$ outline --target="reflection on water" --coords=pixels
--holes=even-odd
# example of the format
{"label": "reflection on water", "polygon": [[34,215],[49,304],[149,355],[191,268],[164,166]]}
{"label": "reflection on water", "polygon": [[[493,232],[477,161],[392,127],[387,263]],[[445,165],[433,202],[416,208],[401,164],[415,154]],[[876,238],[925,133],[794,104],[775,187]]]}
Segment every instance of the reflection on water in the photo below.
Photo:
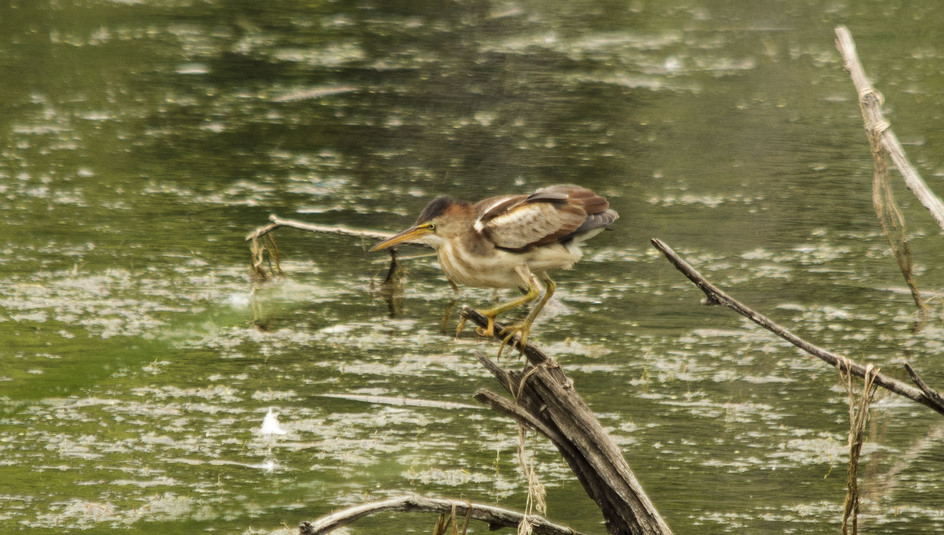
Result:
{"label": "reflection on water", "polygon": [[[833,25],[850,25],[868,70],[885,96],[896,131],[925,177],[939,177],[941,30],[935,7],[903,2],[713,3],[509,2],[398,5],[157,1],[13,2],[0,6],[0,214],[0,446],[0,531],[80,529],[178,533],[224,529],[273,532],[340,507],[407,490],[524,508],[525,489],[516,464],[514,425],[471,403],[471,393],[493,381],[471,353],[494,348],[467,331],[455,341],[440,321],[455,297],[430,258],[408,260],[403,312],[393,319],[377,290],[387,265],[347,237],[275,233],[289,278],[253,288],[243,236],[273,213],[318,223],[393,231],[404,226],[432,196],[445,192],[469,200],[556,183],[579,183],[606,195],[622,216],[616,230],[596,238],[575,270],[558,274],[558,297],[535,327],[534,340],[557,356],[614,438],[676,533],[835,532],[844,495],[847,408],[835,373],[731,313],[697,305],[702,295],[648,246],[649,237],[660,237],[723,289],[813,342],[895,373],[906,359],[932,384],[944,385],[936,357],[944,345],[939,306],[924,329],[913,329],[915,312],[869,206],[871,161],[852,87],[833,48]],[[941,423],[926,408],[880,395],[868,431],[862,480],[864,528],[895,534],[944,531],[939,473]],[[553,519],[585,532],[600,532],[599,514],[547,442],[532,438]],[[934,293],[944,265],[936,227],[903,195],[921,288]],[[421,519],[396,517],[354,525],[355,533],[417,532],[428,528]],[[465,290],[458,302],[480,305],[495,298],[489,291]]]}

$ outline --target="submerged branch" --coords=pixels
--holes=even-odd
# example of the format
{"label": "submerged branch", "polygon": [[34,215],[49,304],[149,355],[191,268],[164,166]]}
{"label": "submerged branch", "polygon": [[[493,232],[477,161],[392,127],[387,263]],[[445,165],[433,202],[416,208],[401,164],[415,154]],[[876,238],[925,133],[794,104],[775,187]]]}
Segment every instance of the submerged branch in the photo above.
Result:
{"label": "submerged branch", "polygon": [[[856,376],[865,378],[868,372],[867,367],[857,363],[846,357],[832,353],[800,338],[761,314],[734,299],[712,284],[673,251],[667,244],[657,239],[652,239],[651,243],[666,256],[669,261],[693,283],[704,292],[709,303],[721,305],[729,308],[808,353],[826,362],[832,366]],[[875,384],[928,407],[944,415],[944,403],[920,390],[903,382],[877,372],[873,374]]]}
{"label": "submerged branch", "polygon": [[[327,533],[351,523],[361,518],[383,511],[412,512],[428,512],[448,515],[452,513],[488,523],[490,530],[506,527],[516,528],[525,517],[523,514],[502,508],[463,501],[431,498],[413,495],[407,495],[378,501],[370,502],[350,507],[322,517],[312,522],[303,522],[299,527],[299,535],[315,535]],[[570,528],[554,524],[539,516],[527,515],[527,519],[535,534],[544,535],[582,535]]]}

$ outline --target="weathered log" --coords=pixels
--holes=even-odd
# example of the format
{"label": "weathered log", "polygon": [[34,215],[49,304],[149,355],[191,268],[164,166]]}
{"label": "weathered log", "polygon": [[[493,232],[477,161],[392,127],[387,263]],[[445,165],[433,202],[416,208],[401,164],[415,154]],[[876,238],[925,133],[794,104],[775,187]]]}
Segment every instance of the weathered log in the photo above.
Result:
{"label": "weathered log", "polygon": [[[476,399],[534,429],[549,438],[559,451],[587,492],[601,510],[607,530],[610,534],[657,535],[671,534],[670,529],[646,494],[616,445],[574,388],[573,382],[566,376],[556,361],[529,342],[523,352],[528,362],[522,371],[506,371],[483,354],[477,354],[478,358],[496,377],[513,398],[513,402],[487,390],[481,390],[476,393]],[[482,327],[487,327],[488,318],[465,306],[460,314]],[[501,340],[502,326],[495,323],[495,337]],[[517,335],[509,342],[520,349]]]}

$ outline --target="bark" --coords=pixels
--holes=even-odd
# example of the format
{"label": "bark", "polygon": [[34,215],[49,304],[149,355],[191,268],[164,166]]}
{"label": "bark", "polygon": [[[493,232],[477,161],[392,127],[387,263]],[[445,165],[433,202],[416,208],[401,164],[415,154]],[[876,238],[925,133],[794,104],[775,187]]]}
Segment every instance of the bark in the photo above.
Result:
{"label": "bark", "polygon": [[[475,396],[477,400],[546,436],[557,448],[587,492],[601,510],[607,530],[610,534],[657,535],[671,534],[671,530],[662,518],[638,481],[618,448],[577,392],[571,379],[566,376],[557,362],[529,342],[523,352],[528,362],[521,371],[510,371],[502,368],[483,354],[477,353],[478,358],[512,396],[510,400],[487,390],[479,390]],[[487,318],[466,306],[461,314],[481,327],[487,327]],[[502,325],[495,324],[495,338],[501,339]],[[517,336],[509,343],[518,347]]]}

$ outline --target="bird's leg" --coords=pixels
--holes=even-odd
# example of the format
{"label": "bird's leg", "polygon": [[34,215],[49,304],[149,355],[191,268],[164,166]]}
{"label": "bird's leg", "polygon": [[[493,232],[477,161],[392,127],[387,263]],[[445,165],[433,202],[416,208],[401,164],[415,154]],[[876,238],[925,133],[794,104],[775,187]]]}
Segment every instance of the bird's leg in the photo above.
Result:
{"label": "bird's leg", "polygon": [[[519,298],[492,308],[478,311],[481,314],[487,318],[487,326],[485,329],[477,328],[477,332],[480,336],[491,337],[494,333],[494,325],[495,317],[503,313],[533,301],[539,296],[539,288],[535,279],[526,265],[523,264],[516,267],[515,270],[526,286],[527,290],[525,294]],[[465,322],[465,318],[463,317],[457,329],[457,337]]]}
{"label": "bird's leg", "polygon": [[[502,333],[505,337],[499,350],[498,356],[500,356],[504,348],[515,334],[519,334],[519,349],[523,353],[526,347],[531,327],[533,323],[544,307],[553,295],[556,289],[556,283],[545,273],[542,274],[542,278],[545,282],[545,293],[529,313],[522,323],[512,326],[506,328]],[[537,291],[537,285],[532,274],[531,276],[533,288]]]}
{"label": "bird's leg", "polygon": [[[494,325],[495,317],[510,310],[517,308],[535,300],[539,295],[539,289],[535,281],[533,279],[529,284],[527,293],[519,298],[487,310],[480,311],[480,313],[488,319],[487,327],[483,330],[479,327],[478,332],[481,336],[491,337],[494,332]],[[532,280],[534,275],[531,275]]]}
{"label": "bird's leg", "polygon": [[[447,331],[447,327],[451,321],[452,314],[458,302],[458,298],[460,293],[460,289],[457,284],[449,279],[449,283],[453,291],[452,296],[445,306],[443,313],[441,325],[441,331],[444,335]],[[460,326],[456,335],[458,338],[458,334],[461,329],[461,325],[464,321],[464,316],[460,321]]]}

